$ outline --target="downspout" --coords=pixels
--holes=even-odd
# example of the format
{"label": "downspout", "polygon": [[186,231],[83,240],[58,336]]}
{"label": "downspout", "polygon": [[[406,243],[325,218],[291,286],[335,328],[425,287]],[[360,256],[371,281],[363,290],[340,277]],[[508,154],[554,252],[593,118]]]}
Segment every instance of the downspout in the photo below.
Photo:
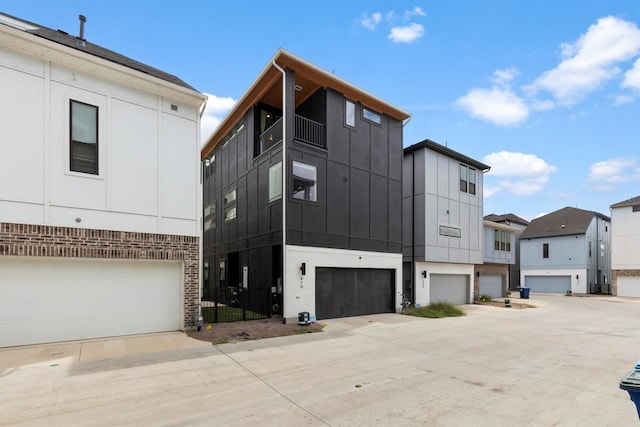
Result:
{"label": "downspout", "polygon": [[287,195],[286,191],[287,185],[286,173],[287,167],[287,144],[286,146],[287,137],[286,128],[287,130],[286,119],[286,74],[284,69],[279,66],[274,59],[272,62],[273,66],[282,74],[282,200],[282,273],[282,309],[283,323],[286,323],[285,310],[285,293],[286,259],[286,234],[287,226],[286,205]]}
{"label": "downspout", "polygon": [[[416,292],[415,290],[417,283],[415,280],[415,177],[415,149],[412,153],[412,199],[411,238],[411,283],[412,287],[411,292],[412,296],[411,297],[415,306],[416,302]],[[426,250],[426,243],[425,245],[425,252]]]}

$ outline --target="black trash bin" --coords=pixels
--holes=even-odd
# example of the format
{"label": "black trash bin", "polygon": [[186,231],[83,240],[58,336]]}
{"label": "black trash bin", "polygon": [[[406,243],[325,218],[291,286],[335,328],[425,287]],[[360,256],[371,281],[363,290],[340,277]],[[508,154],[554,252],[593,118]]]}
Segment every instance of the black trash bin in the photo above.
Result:
{"label": "black trash bin", "polygon": [[625,375],[621,380],[619,385],[620,389],[627,391],[630,395],[630,399],[634,402],[639,417],[640,419],[640,360],[635,365],[634,370]]}
{"label": "black trash bin", "polygon": [[520,292],[520,298],[527,299],[529,299],[530,288],[528,287],[521,287],[519,288]]}

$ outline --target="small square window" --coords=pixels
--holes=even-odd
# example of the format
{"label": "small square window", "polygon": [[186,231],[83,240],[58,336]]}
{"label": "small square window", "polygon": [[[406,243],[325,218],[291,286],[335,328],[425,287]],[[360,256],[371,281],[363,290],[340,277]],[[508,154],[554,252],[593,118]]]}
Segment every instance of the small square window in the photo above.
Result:
{"label": "small square window", "polygon": [[236,190],[234,189],[225,195],[224,200],[225,205],[226,205],[235,201],[237,196]]}
{"label": "small square window", "polygon": [[237,214],[236,207],[234,206],[225,211],[225,221],[227,222],[236,219]]}

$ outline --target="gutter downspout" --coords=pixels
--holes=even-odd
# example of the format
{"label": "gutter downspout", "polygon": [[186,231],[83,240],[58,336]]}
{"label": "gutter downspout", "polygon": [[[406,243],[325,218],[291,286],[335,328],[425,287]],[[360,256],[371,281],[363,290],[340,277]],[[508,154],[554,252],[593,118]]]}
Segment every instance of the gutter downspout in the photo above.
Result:
{"label": "gutter downspout", "polygon": [[287,155],[287,144],[286,146],[287,137],[286,128],[287,130],[286,117],[286,75],[285,70],[278,65],[274,58],[272,64],[282,75],[282,145],[282,309],[283,323],[286,323],[285,310],[285,293],[286,259],[286,233],[287,227],[286,202],[287,198],[286,194],[287,182]]}

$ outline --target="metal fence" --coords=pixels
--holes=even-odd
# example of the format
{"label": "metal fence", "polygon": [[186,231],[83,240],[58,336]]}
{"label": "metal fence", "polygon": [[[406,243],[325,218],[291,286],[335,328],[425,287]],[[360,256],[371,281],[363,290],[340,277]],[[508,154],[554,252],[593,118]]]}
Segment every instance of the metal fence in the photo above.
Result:
{"label": "metal fence", "polygon": [[237,287],[227,287],[223,288],[214,288],[208,293],[208,297],[203,298],[201,305],[203,320],[206,323],[212,323],[254,320],[270,318],[275,314],[279,314],[281,305],[280,300],[280,296],[272,293],[272,289],[269,287],[250,289],[245,289]]}

